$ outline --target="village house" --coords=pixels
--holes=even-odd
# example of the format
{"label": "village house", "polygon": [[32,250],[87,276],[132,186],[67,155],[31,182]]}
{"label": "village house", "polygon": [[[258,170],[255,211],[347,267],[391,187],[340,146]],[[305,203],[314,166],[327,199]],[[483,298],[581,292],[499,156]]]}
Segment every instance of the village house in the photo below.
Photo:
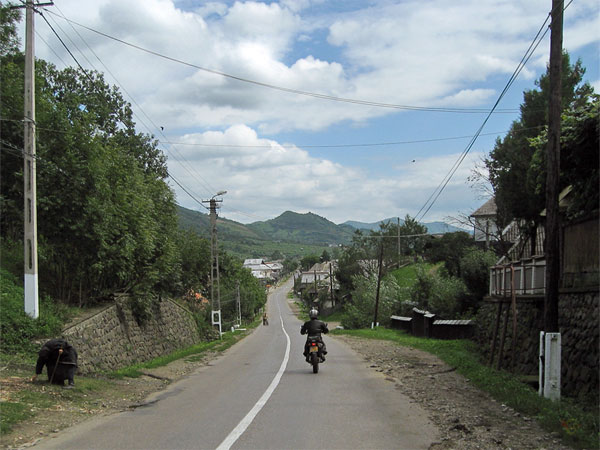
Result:
{"label": "village house", "polygon": [[262,259],[246,259],[243,264],[243,267],[251,270],[253,276],[258,279],[266,282],[276,280],[280,277],[283,266],[280,262],[276,261],[272,262],[267,262]]}

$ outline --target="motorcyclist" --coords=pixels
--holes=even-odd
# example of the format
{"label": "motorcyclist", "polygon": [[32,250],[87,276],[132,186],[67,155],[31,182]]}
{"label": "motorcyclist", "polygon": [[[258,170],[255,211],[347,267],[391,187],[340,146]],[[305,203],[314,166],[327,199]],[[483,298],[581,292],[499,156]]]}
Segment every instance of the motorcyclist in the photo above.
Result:
{"label": "motorcyclist", "polygon": [[304,347],[304,351],[303,355],[305,356],[307,362],[309,362],[308,352],[309,348],[309,344],[310,338],[317,337],[319,341],[322,345],[322,355],[321,357],[322,361],[325,361],[325,356],[327,352],[325,344],[322,339],[321,333],[327,334],[329,331],[326,324],[318,319],[318,311],[314,308],[309,311],[310,320],[304,323],[301,328],[301,335],[307,334],[307,340]]}

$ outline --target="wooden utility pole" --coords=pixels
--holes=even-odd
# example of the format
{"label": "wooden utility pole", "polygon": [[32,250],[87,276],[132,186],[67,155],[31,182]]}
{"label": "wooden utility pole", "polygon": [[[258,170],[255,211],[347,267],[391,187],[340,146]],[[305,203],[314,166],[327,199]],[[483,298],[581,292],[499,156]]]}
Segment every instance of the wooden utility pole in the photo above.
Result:
{"label": "wooden utility pole", "polygon": [[561,99],[562,40],[563,20],[563,0],[552,0],[551,41],[549,73],[550,89],[548,130],[546,190],[546,218],[545,233],[546,247],[545,251],[546,263],[546,271],[544,317],[544,328],[546,332],[558,332],[558,296],[560,272],[560,243],[559,190],[560,156]]}
{"label": "wooden utility pole", "polygon": [[378,317],[379,299],[380,295],[381,275],[382,271],[383,249],[383,240],[380,240],[380,245],[378,263],[378,275],[377,282],[376,297],[374,317],[372,328],[373,328],[378,326]]}

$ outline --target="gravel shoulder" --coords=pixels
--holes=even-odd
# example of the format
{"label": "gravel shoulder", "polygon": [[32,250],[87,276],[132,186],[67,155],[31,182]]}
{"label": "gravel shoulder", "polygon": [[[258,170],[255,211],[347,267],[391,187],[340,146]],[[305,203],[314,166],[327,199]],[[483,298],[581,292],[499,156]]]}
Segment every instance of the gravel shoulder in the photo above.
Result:
{"label": "gravel shoulder", "polygon": [[455,371],[434,355],[413,348],[403,347],[388,341],[365,339],[344,335],[338,335],[334,337],[345,342],[361,355],[367,366],[383,375],[387,381],[394,383],[396,388],[427,411],[431,421],[440,429],[441,441],[432,445],[431,450],[452,449],[570,449],[555,436],[545,431],[531,418],[524,416],[505,405],[499,403],[486,393],[471,385],[467,379]]}

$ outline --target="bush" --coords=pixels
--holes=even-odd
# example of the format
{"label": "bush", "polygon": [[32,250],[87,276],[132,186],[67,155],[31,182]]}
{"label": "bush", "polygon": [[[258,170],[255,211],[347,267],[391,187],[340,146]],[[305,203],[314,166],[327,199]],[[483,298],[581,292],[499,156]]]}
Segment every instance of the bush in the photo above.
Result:
{"label": "bush", "polygon": [[33,340],[35,339],[52,337],[60,334],[64,323],[69,318],[68,309],[64,306],[55,304],[49,297],[42,298],[40,302],[40,315],[38,319],[33,319],[24,312],[24,291],[14,276],[5,270],[0,269],[0,334],[2,338],[0,342],[0,352],[5,353],[28,353],[39,350]]}
{"label": "bush", "polygon": [[451,277],[444,277],[435,272],[428,271],[426,267],[417,267],[417,282],[411,287],[411,300],[418,308],[430,311],[442,317],[449,319],[457,318],[461,309],[461,300],[465,299],[466,292],[466,288],[463,282],[459,278]]}
{"label": "bush", "polygon": [[[368,278],[360,276],[354,276],[353,281],[356,287],[352,295],[352,302],[346,305],[345,311],[342,316],[341,323],[344,327],[350,329],[365,328],[370,327],[374,318],[375,310],[377,278],[375,275]],[[382,281],[380,288],[378,315],[377,319],[381,326],[389,325],[391,316],[398,307],[398,292],[399,288],[395,280],[391,279]]]}

